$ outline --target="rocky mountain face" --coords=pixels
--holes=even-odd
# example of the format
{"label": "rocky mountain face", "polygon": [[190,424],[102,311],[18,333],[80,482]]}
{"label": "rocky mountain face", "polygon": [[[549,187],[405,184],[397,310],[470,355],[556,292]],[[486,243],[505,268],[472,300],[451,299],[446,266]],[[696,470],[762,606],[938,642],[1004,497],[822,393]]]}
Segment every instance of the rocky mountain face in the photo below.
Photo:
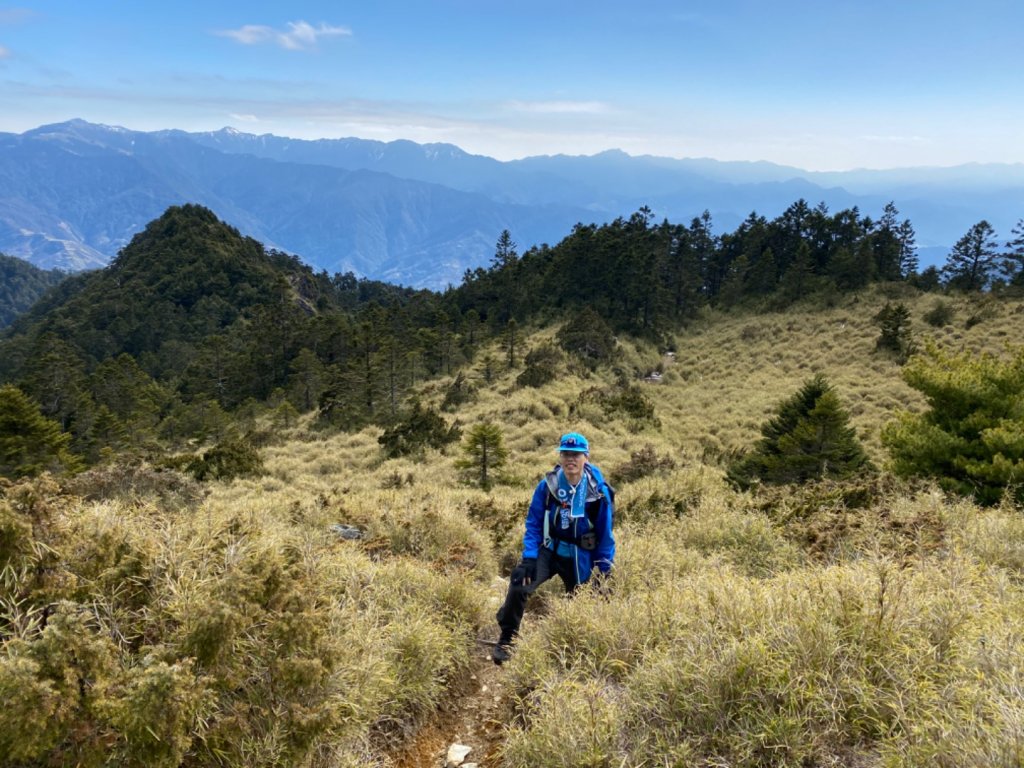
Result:
{"label": "rocky mountain face", "polygon": [[731,230],[752,211],[772,217],[800,198],[836,209],[858,206],[864,214],[877,216],[889,199],[915,224],[923,264],[934,263],[975,222],[986,217],[1000,233],[1008,231],[1024,209],[1024,166],[965,166],[960,168],[818,174],[766,163],[738,163],[631,156],[615,150],[588,157],[553,156],[503,162],[467,153],[452,145],[346,139],[309,141],[224,130],[202,134],[177,131],[139,132],[76,120],[17,134],[0,134],[0,251],[47,269],[86,270],[107,264],[137,231],[171,205],[198,203],[269,247],[293,253],[315,268],[436,289],[460,282],[464,270],[488,263],[501,230],[509,229],[521,252],[534,245],[559,242],[578,223],[604,223],[648,205],[656,216],[684,222],[708,209],[719,231]]}

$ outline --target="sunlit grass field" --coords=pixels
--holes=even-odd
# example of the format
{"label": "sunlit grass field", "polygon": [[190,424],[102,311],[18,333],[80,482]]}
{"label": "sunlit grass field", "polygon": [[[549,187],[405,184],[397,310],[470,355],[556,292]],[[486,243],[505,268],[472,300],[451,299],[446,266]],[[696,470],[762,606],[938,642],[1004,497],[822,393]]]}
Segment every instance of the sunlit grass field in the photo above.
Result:
{"label": "sunlit grass field", "polygon": [[[0,699],[17,703],[0,713],[0,753],[10,765],[42,765],[56,753],[67,764],[388,766],[394,748],[414,736],[470,671],[477,638],[493,638],[494,583],[516,562],[527,502],[540,474],[554,465],[558,435],[576,429],[591,439],[592,457],[616,487],[618,558],[611,592],[564,600],[552,585],[534,600],[512,661],[507,666],[505,766],[1013,766],[1024,764],[1024,511],[1007,503],[991,510],[886,476],[880,429],[898,410],[924,408],[922,397],[901,380],[899,362],[874,348],[880,330],[872,319],[888,300],[909,306],[916,343],[998,354],[1024,337],[1024,301],[946,297],[876,289],[823,307],[798,307],[779,313],[709,312],[678,333],[669,349],[623,340],[616,369],[591,373],[567,363],[564,375],[538,389],[516,387],[514,369],[486,383],[478,366],[467,368],[476,396],[447,417],[466,428],[488,419],[500,424],[510,459],[488,493],[471,485],[456,465],[460,446],[385,461],[374,427],[353,434],[321,432],[306,418],[261,449],[265,475],[169,492],[148,474],[133,476],[99,494],[61,494],[45,481],[6,489],[4,530],[15,530],[13,510],[28,510],[36,538],[3,573],[8,594],[31,594],[34,600],[0,605],[11,631],[0,659]],[[726,462],[755,441],[773,406],[818,372],[833,384],[881,477],[752,495],[732,490],[723,479]],[[657,420],[607,413],[580,394],[657,371],[661,381],[640,383]],[[661,469],[629,482],[619,481],[642,448],[665,460]],[[422,402],[438,408],[452,379],[426,384]],[[950,323],[936,327],[923,319],[939,300],[953,310]],[[330,528],[338,523],[358,527],[364,538],[343,541]],[[552,340],[553,328],[532,333],[529,346]],[[52,596],[47,622],[31,605]],[[503,360],[498,340],[486,351]]]}

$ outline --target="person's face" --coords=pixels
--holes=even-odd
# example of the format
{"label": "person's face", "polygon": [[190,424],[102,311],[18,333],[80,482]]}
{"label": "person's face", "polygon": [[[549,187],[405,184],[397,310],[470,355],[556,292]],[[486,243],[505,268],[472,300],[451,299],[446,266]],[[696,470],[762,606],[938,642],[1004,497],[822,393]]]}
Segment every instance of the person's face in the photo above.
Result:
{"label": "person's face", "polygon": [[559,455],[559,462],[568,480],[574,483],[580,480],[587,457],[585,453],[574,451],[561,451]]}

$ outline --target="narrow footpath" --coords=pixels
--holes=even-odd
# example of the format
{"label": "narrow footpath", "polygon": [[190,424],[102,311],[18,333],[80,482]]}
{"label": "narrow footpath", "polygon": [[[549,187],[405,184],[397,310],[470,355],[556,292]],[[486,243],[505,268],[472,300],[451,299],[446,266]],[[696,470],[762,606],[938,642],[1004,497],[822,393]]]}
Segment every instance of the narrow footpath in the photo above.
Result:
{"label": "narrow footpath", "polygon": [[[495,768],[499,765],[497,752],[503,738],[503,727],[508,714],[504,696],[504,673],[490,658],[497,631],[496,625],[492,634],[484,629],[484,639],[478,641],[472,653],[471,665],[461,687],[453,689],[451,705],[441,707],[430,722],[424,725],[410,743],[390,756],[396,768]],[[497,610],[507,587],[507,580],[496,578],[491,586],[493,610]]]}

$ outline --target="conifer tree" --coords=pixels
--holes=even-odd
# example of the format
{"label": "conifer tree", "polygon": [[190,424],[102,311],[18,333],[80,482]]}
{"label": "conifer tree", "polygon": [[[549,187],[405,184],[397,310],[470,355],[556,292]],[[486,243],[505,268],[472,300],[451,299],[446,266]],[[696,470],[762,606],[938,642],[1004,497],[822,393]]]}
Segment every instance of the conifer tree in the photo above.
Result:
{"label": "conifer tree", "polygon": [[1024,219],[1019,219],[1011,232],[1011,239],[1006,245],[1006,251],[1003,256],[1002,271],[1008,282],[1013,285],[1024,286]]}
{"label": "conifer tree", "polygon": [[314,353],[307,348],[303,348],[290,363],[291,375],[289,379],[289,397],[293,405],[297,407],[301,412],[308,412],[315,407],[326,385],[327,376],[325,367]]}
{"label": "conifer tree", "polygon": [[516,366],[517,355],[521,341],[517,323],[514,319],[510,319],[506,327],[505,334],[505,345],[507,356],[508,368],[513,370]]}
{"label": "conifer tree", "polygon": [[775,289],[778,281],[777,266],[771,247],[767,247],[752,260],[750,269],[748,273],[746,282],[749,292],[757,296],[764,296],[772,293]]}
{"label": "conifer tree", "polygon": [[847,477],[867,467],[868,459],[834,390],[824,377],[819,374],[805,383],[797,393],[777,406],[773,417],[761,427],[762,438],[753,451],[737,460],[728,470],[728,479],[744,489],[757,481],[773,484],[800,483],[825,477],[838,478]]}
{"label": "conifer tree", "polygon": [[0,388],[0,475],[12,478],[35,475],[48,470],[75,470],[81,468],[80,460],[72,454],[68,447],[72,436],[62,432],[56,422],[43,416],[38,405],[14,385],[5,385]]}
{"label": "conifer tree", "polygon": [[942,270],[942,275],[947,286],[967,291],[980,291],[991,282],[998,260],[997,246],[994,229],[987,221],[983,220],[973,226],[953,247]]}
{"label": "conifer tree", "polygon": [[801,240],[796,250],[795,256],[783,275],[780,282],[778,291],[782,299],[788,302],[794,302],[808,295],[813,289],[816,283],[811,250],[806,240]]}
{"label": "conifer tree", "polygon": [[887,302],[883,309],[878,312],[873,319],[880,326],[881,332],[876,342],[876,350],[886,350],[895,354],[900,362],[904,362],[915,349],[910,326],[910,309],[901,302],[894,305]]}
{"label": "conifer tree", "polygon": [[489,490],[494,479],[494,472],[505,465],[508,454],[500,427],[493,422],[485,421],[470,428],[462,448],[465,457],[457,462],[458,467],[467,471],[484,490]]}
{"label": "conifer tree", "polygon": [[916,233],[910,220],[905,220],[898,226],[897,235],[899,244],[900,274],[901,278],[906,279],[917,273],[919,262],[916,249]]}

